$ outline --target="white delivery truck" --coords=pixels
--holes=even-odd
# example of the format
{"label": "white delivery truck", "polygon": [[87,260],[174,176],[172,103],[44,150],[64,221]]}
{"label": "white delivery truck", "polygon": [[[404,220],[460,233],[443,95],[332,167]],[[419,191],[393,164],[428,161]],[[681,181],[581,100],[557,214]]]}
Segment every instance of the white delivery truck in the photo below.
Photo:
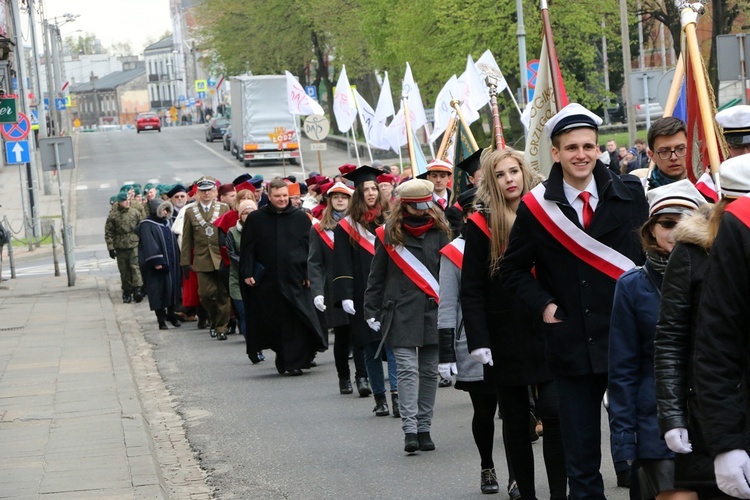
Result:
{"label": "white delivery truck", "polygon": [[236,151],[237,158],[247,167],[254,161],[263,160],[285,160],[296,163],[300,155],[299,143],[294,124],[295,117],[289,112],[286,89],[286,77],[282,75],[244,75],[231,78],[232,116],[231,114],[232,144],[231,151]]}

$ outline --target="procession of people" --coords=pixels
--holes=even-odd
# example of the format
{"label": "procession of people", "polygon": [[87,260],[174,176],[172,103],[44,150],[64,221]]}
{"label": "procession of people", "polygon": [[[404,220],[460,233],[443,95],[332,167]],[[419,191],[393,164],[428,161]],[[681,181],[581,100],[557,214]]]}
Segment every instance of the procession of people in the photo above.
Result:
{"label": "procession of people", "polygon": [[233,333],[243,334],[250,363],[259,364],[273,351],[278,374],[295,377],[316,366],[316,356],[331,347],[337,373],[330,390],[374,400],[373,415],[400,418],[406,454],[440,450],[440,437],[431,432],[440,385],[467,392],[474,412],[466,415],[479,454],[480,492],[491,494],[501,490],[493,458],[494,420],[499,413],[508,471],[507,491],[513,500],[537,498],[533,443],[542,436],[547,485],[552,499],[605,499],[602,475],[601,418],[603,400],[608,402],[612,460],[630,470],[630,498],[750,498],[748,371],[750,316],[750,106],[736,106],[718,115],[731,158],[721,163],[721,188],[691,183],[686,123],[670,116],[654,121],[642,149],[650,167],[614,168],[601,157],[619,164],[617,143],[598,144],[601,118],[582,106],[571,102],[545,123],[553,160],[547,179],[531,169],[522,152],[490,145],[455,166],[440,157],[416,178],[385,165],[342,165],[334,179],[314,172],[305,180],[243,175],[226,184],[206,174],[189,185],[125,185],[113,199],[105,230],[106,244],[120,271],[123,303],[147,299],[159,329],[185,328],[193,322],[220,342]]}

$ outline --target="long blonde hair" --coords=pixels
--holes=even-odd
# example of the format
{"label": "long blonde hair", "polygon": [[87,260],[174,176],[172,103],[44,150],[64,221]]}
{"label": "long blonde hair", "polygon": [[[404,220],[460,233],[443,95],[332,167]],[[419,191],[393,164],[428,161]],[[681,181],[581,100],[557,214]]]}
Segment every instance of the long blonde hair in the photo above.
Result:
{"label": "long blonde hair", "polygon": [[492,235],[489,268],[490,275],[495,274],[508,243],[511,228],[515,220],[516,214],[507,202],[496,180],[494,170],[497,164],[507,158],[511,158],[517,161],[523,175],[522,196],[529,192],[541,179],[533,175],[522,153],[509,147],[504,149],[496,150],[485,149],[480,157],[480,168],[484,177],[477,190],[475,203],[488,220],[488,225]]}

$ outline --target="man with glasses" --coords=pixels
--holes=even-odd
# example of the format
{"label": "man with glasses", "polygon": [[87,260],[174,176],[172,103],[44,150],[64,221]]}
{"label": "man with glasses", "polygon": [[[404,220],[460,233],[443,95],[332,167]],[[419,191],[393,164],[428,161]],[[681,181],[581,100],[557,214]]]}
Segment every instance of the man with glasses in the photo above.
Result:
{"label": "man with glasses", "polygon": [[650,189],[672,183],[687,178],[687,127],[683,121],[674,117],[664,117],[655,121],[650,128],[647,135],[649,149],[647,154],[656,166],[651,172],[648,179],[648,188]]}
{"label": "man with glasses", "polygon": [[724,136],[728,145],[730,157],[736,157],[745,154],[750,153],[750,105],[737,105],[719,112],[715,117],[716,121],[724,130]]}

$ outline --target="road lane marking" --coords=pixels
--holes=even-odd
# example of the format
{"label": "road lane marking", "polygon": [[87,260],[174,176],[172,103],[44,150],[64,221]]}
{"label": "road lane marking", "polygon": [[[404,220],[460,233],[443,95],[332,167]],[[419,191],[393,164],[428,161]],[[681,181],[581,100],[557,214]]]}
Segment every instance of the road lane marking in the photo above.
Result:
{"label": "road lane marking", "polygon": [[218,157],[227,163],[237,168],[237,161],[230,160],[230,159],[202,143],[201,141],[194,139],[194,142],[198,145],[204,148],[208,151],[214,155]]}

